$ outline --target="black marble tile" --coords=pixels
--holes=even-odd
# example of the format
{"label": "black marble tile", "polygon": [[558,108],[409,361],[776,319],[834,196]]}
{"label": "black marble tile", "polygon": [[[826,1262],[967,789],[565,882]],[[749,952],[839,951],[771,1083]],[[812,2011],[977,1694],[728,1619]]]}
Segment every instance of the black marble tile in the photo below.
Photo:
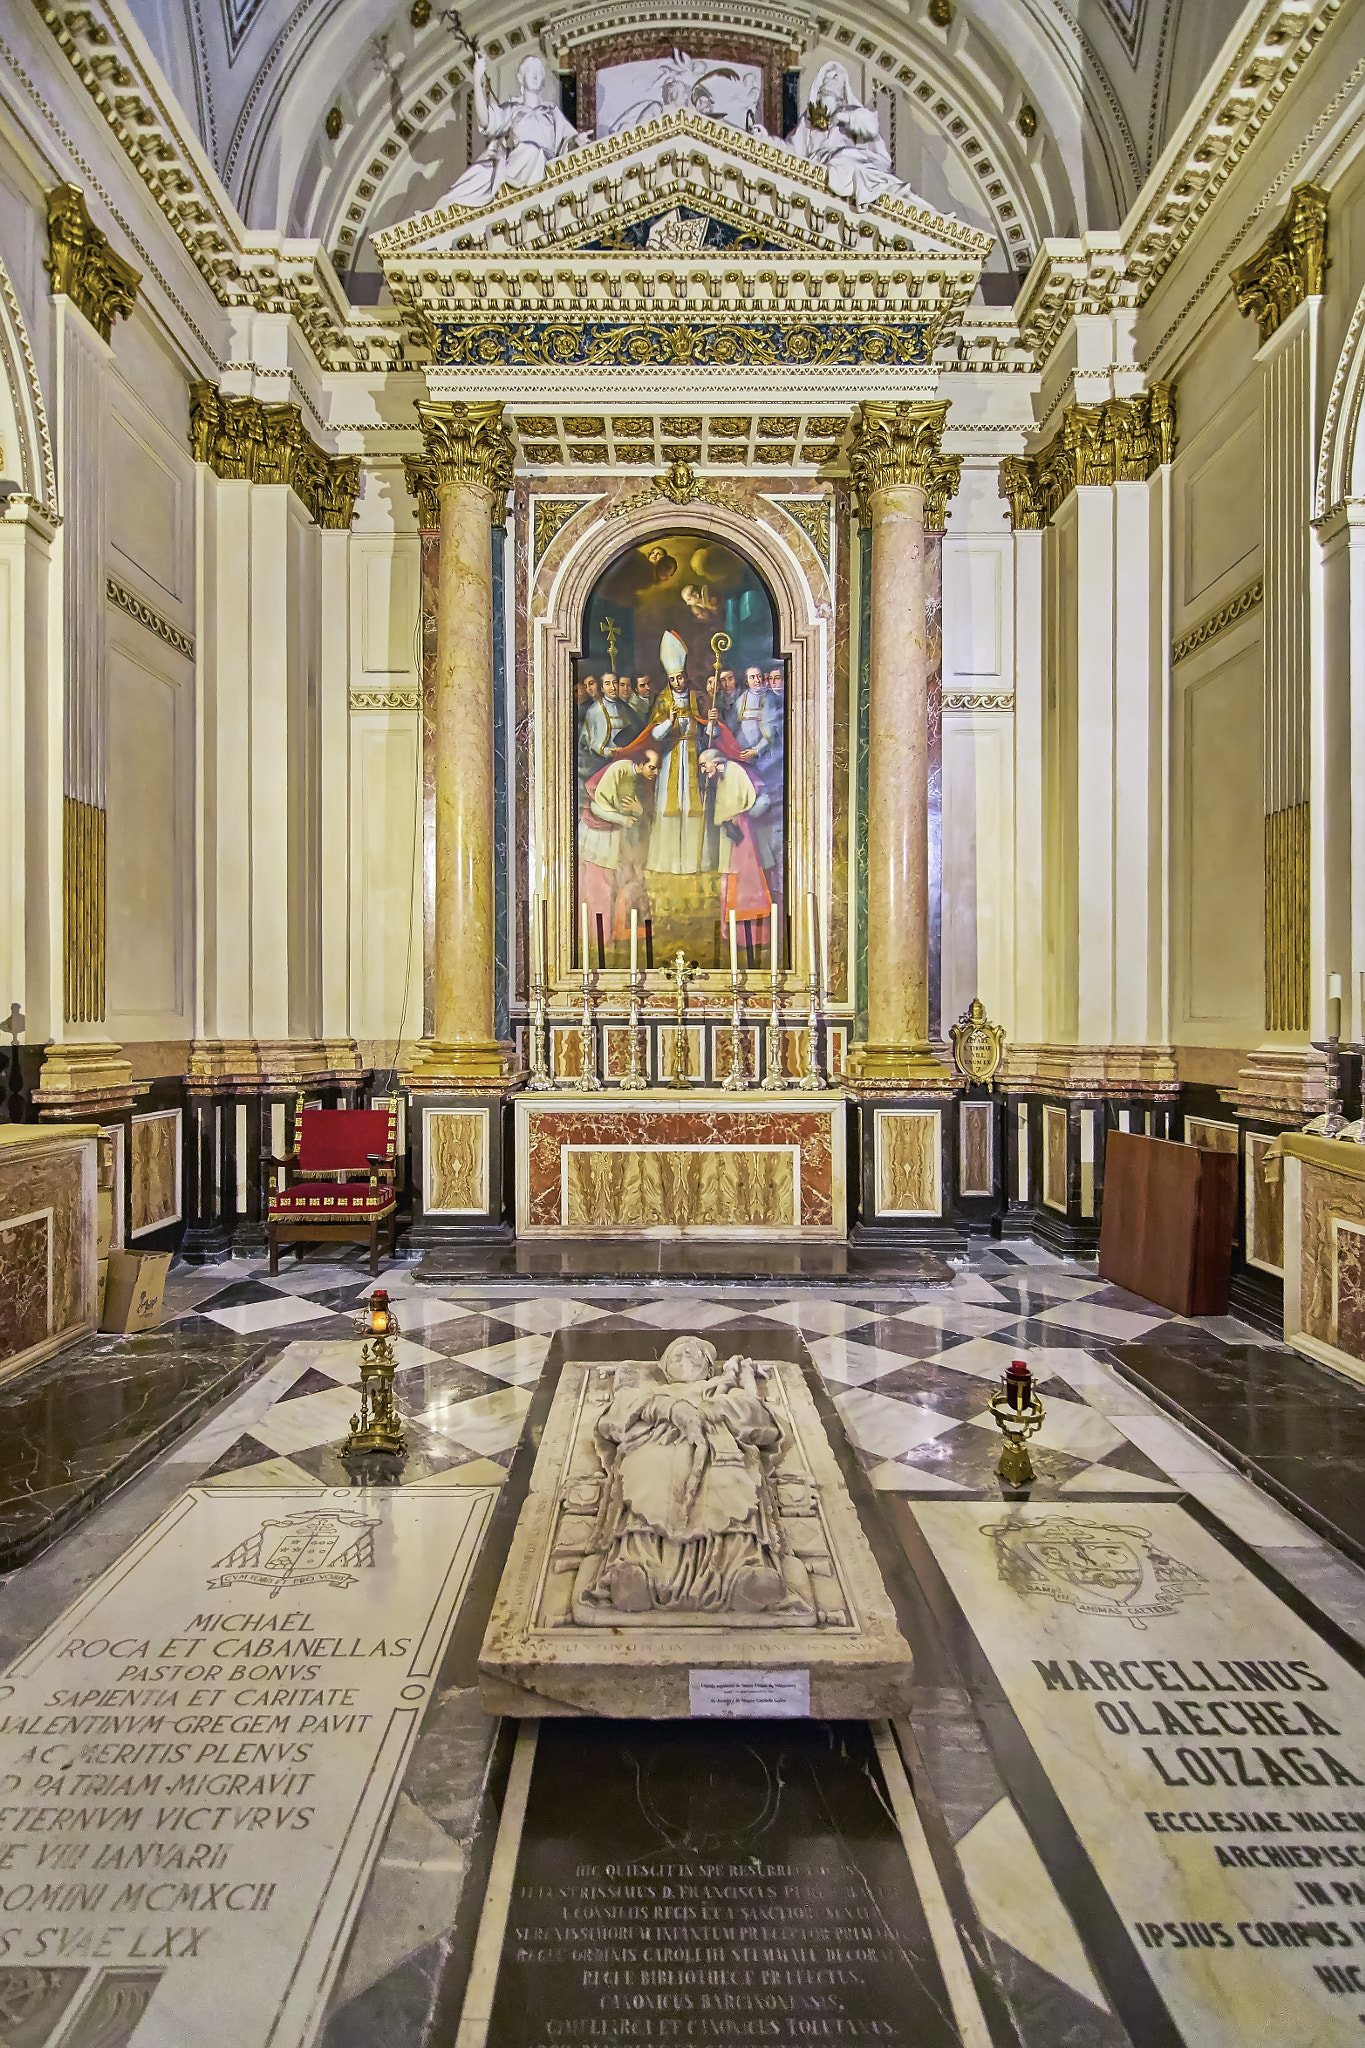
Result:
{"label": "black marble tile", "polygon": [[[964,1420],[985,1411],[991,1390],[989,1384],[969,1375],[952,1373],[941,1368],[911,1364],[864,1384],[867,1391],[905,1401]],[[845,1390],[840,1383],[831,1380],[826,1383],[836,1397]]]}
{"label": "black marble tile", "polygon": [[277,1398],[280,1402],[319,1392],[333,1390],[340,1382],[315,1368],[309,1368],[283,1393]]}
{"label": "black marble tile", "polygon": [[926,1324],[910,1322],[887,1316],[849,1330],[846,1334],[850,1342],[865,1345],[896,1353],[910,1359],[928,1359],[956,1342],[967,1341],[956,1333],[946,1332]]}
{"label": "black marble tile", "polygon": [[214,1294],[203,1297],[196,1305],[198,1313],[205,1314],[210,1310],[249,1305],[280,1298],[295,1292],[274,1287],[266,1281],[253,1278],[236,1280]]}
{"label": "black marble tile", "polygon": [[751,1281],[778,1280],[795,1285],[867,1280],[917,1284],[952,1281],[953,1269],[931,1252],[914,1249],[868,1248],[839,1244],[736,1244],[688,1239],[663,1239],[632,1242],[558,1240],[554,1242],[436,1247],[422,1255],[420,1280],[434,1284],[502,1279],[519,1274],[529,1279],[623,1278],[654,1275],[674,1282],[691,1280],[722,1287]]}
{"label": "black marble tile", "polygon": [[[1003,1441],[994,1426],[990,1431],[966,1423],[895,1460],[899,1464],[949,1481],[967,1491],[998,1495],[1013,1492],[1002,1485],[997,1472]],[[1036,1485],[1026,1490],[1035,1498],[1055,1498],[1066,1483],[1089,1469],[1091,1461],[1030,1443],[1029,1454],[1035,1474]]]}
{"label": "black marble tile", "polygon": [[1291,1351],[1248,1344],[1219,1345],[1216,1355],[1204,1349],[1213,1333],[1183,1330],[1179,1344],[1146,1342],[1113,1346],[1111,1355],[1118,1370],[1187,1426],[1215,1446],[1321,1534],[1365,1565],[1365,1490],[1359,1481],[1365,1454],[1365,1389]]}
{"label": "black marble tile", "polygon": [[858,2039],[955,2048],[959,2034],[866,1724],[545,1722],[541,1726],[489,2031],[487,2048],[545,2048],[565,2040],[620,2044]]}
{"label": "black marble tile", "polygon": [[482,1395],[494,1393],[505,1387],[507,1383],[454,1360],[437,1359],[397,1370],[394,1376],[395,1397],[400,1412],[406,1416],[419,1417],[425,1412]]}
{"label": "black marble tile", "polygon": [[290,1462],[329,1488],[402,1487],[469,1463],[477,1454],[455,1445],[405,1416],[403,1424],[407,1453],[403,1459],[379,1452],[342,1460],[343,1439],[286,1453]]}
{"label": "black marble tile", "polygon": [[236,1337],[211,1323],[202,1326],[212,1336],[196,1342],[182,1322],[131,1337],[96,1336],[0,1384],[0,1571],[13,1569],[39,1554],[279,1352],[278,1336]]}
{"label": "black marble tile", "polygon": [[[524,1334],[516,1325],[501,1319],[495,1311],[471,1313],[459,1312],[450,1320],[424,1328],[414,1327],[409,1333],[412,1341],[450,1358],[510,1341]],[[402,1301],[397,1304],[399,1327],[403,1331]]]}
{"label": "black marble tile", "polygon": [[204,1480],[212,1479],[235,1470],[240,1470],[272,1459],[278,1455],[268,1446],[249,1434],[245,1434],[233,1442],[202,1476]]}

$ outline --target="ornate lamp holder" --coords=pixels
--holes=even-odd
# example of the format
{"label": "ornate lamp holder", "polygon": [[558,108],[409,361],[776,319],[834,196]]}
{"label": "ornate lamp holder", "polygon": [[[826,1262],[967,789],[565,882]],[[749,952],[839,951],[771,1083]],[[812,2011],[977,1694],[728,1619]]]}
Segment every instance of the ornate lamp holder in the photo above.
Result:
{"label": "ornate lamp holder", "polygon": [[743,1011],[740,973],[737,969],[732,971],[731,980],[732,987],[730,1055],[729,1071],[722,1085],[726,1091],[737,1092],[747,1090],[751,1083],[745,1071],[743,1052]]}
{"label": "ornate lamp holder", "polygon": [[766,1059],[766,1071],[760,1087],[763,1092],[781,1092],[787,1088],[788,1082],[782,1071],[780,1005],[778,972],[775,967],[771,975],[769,1016],[765,1029]]}
{"label": "ornate lamp holder", "polygon": [[682,1090],[690,1089],[693,1085],[690,1069],[690,1050],[686,1021],[687,987],[698,971],[696,962],[687,962],[685,951],[678,949],[672,967],[666,971],[666,978],[674,982],[675,996],[675,1028],[673,1070],[669,1084],[672,1088]]}
{"label": "ornate lamp holder", "polygon": [[530,1091],[543,1092],[553,1089],[554,1081],[548,1069],[547,1054],[547,1029],[546,990],[544,981],[538,977],[532,984],[532,1015],[530,1027],[530,1071],[526,1086]]}
{"label": "ornate lamp holder", "polygon": [[619,1085],[624,1090],[632,1092],[644,1091],[649,1085],[648,1078],[642,1067],[642,1036],[640,1020],[640,994],[644,980],[643,972],[633,968],[629,976],[628,1065],[628,1072],[621,1077]]}
{"label": "ornate lamp holder", "polygon": [[378,1452],[405,1458],[407,1449],[394,1401],[395,1344],[399,1334],[399,1324],[385,1289],[375,1289],[357,1320],[362,1335],[360,1405],[342,1449],[342,1458]]}
{"label": "ornate lamp holder", "polygon": [[990,1400],[990,1410],[1005,1440],[996,1473],[1004,1484],[1013,1489],[1031,1486],[1036,1478],[1027,1449],[1028,1440],[1041,1428],[1044,1418],[1044,1408],[1032,1374],[1024,1360],[1014,1360],[1003,1376],[1000,1387]]}

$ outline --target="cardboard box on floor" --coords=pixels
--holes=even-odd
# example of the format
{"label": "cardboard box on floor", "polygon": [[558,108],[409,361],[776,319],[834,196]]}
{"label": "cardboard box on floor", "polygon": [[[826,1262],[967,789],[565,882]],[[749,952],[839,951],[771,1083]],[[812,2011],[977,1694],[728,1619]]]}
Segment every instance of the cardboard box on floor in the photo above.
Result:
{"label": "cardboard box on floor", "polygon": [[172,1253],[115,1252],[109,1255],[100,1330],[104,1333],[134,1333],[154,1329],[160,1326],[164,1289]]}

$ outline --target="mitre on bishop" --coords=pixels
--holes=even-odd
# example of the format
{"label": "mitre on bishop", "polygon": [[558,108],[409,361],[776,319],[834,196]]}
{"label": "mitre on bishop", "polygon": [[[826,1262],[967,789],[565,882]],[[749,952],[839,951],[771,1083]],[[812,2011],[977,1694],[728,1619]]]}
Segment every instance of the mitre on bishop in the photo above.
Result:
{"label": "mitre on bishop", "polygon": [[663,634],[660,644],[660,659],[666,675],[672,678],[680,677],[685,671],[687,657],[687,647],[683,640],[673,631],[669,630]]}

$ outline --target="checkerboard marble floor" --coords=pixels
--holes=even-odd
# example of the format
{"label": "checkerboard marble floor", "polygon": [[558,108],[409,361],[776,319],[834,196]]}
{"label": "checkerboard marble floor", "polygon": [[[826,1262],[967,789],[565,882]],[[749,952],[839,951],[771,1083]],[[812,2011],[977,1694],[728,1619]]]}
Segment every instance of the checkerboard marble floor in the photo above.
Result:
{"label": "checkerboard marble floor", "polygon": [[[998,1496],[999,1437],[987,1403],[1011,1359],[1025,1357],[1037,1378],[1047,1418],[1031,1445],[1035,1500],[1193,1495],[1247,1541],[1282,1549],[1317,1540],[1116,1372],[1115,1347],[1139,1340],[1157,1348],[1193,1326],[1097,1277],[1093,1265],[1058,1259],[1025,1244],[977,1252],[947,1284],[887,1290],[836,1287],[798,1293],[594,1283],[570,1294],[539,1286],[444,1289],[424,1285],[411,1265],[391,1264],[383,1274],[402,1327],[395,1388],[410,1445],[402,1484],[458,1477],[486,1485],[509,1468],[531,1396],[556,1330],[590,1325],[599,1332],[702,1330],[726,1353],[775,1325],[799,1334],[874,1489],[912,1496]],[[339,1457],[359,1382],[359,1340],[353,1320],[375,1283],[356,1265],[303,1261],[270,1278],[263,1265],[242,1264],[178,1276],[171,1304],[183,1333],[266,1334],[282,1346],[267,1372],[209,1425],[215,1458],[204,1478],[215,1483],[346,1485]],[[1231,1318],[1207,1318],[1197,1326],[1219,1347],[1271,1342]],[[204,1432],[191,1441],[202,1462]]]}

